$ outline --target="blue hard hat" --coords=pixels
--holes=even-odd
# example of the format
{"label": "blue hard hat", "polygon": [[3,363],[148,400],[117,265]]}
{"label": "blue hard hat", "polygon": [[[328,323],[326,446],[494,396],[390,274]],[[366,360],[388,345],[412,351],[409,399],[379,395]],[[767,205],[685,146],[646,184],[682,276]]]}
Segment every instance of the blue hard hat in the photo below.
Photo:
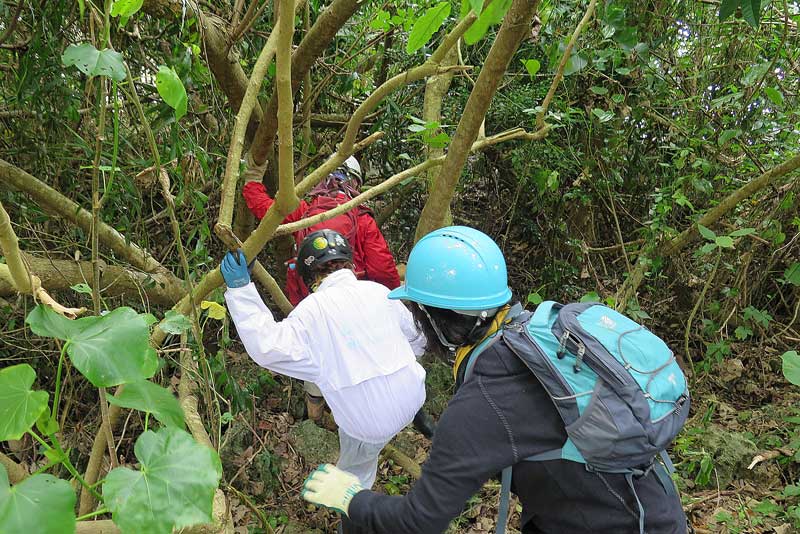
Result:
{"label": "blue hard hat", "polygon": [[486,310],[504,305],[511,299],[512,294],[507,282],[506,264],[502,252],[494,241],[484,233],[472,228],[461,226],[452,226],[436,230],[423,237],[413,248],[408,259],[404,284],[389,293],[389,298],[408,300],[429,306],[459,311],[475,311]]}

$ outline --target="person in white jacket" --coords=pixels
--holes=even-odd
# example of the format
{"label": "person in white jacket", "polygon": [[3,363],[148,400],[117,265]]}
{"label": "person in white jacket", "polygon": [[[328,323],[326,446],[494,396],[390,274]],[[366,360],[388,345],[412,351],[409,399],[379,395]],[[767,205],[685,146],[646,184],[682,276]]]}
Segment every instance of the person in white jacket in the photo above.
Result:
{"label": "person in white jacket", "polygon": [[348,242],[340,233],[330,230],[321,230],[309,234],[299,246],[297,264],[299,273],[313,293],[299,303],[283,321],[277,322],[262,300],[250,278],[247,261],[242,250],[226,255],[220,268],[228,288],[225,295],[228,308],[241,340],[251,358],[259,365],[275,372],[317,384],[330,407],[333,417],[339,428],[340,448],[338,467],[357,476],[366,489],[375,482],[379,454],[385,445],[401,430],[411,422],[425,400],[425,370],[415,359],[424,351],[426,339],[416,325],[409,310],[398,301],[387,299],[389,290],[381,284],[357,279],[352,269],[352,251]]}

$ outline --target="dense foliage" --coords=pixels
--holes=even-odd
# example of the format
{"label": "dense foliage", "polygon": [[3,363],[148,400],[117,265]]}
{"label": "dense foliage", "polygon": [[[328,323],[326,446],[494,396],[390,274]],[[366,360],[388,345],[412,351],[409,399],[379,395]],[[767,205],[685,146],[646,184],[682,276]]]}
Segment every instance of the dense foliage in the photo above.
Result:
{"label": "dense foliage", "polygon": [[[298,6],[292,43],[294,174],[299,183],[340,153],[348,126],[365,111],[356,141],[368,139],[359,155],[368,188],[446,153],[446,161],[410,174],[369,202],[399,261],[408,255],[416,228],[445,221],[451,215],[430,199],[442,194],[455,222],[479,227],[495,238],[507,256],[512,288],[531,307],[544,299],[604,301],[649,326],[670,343],[691,376],[694,418],[673,449],[687,508],[695,524],[746,533],[799,524],[800,420],[797,413],[800,270],[797,169],[800,165],[800,5],[796,1],[732,0],[694,2],[533,0],[374,2],[308,0]],[[81,0],[66,2],[19,0],[0,2],[0,215],[0,313],[0,531],[72,532],[103,518],[125,532],[162,532],[211,520],[263,533],[299,521],[304,531],[329,524],[326,513],[304,510],[291,489],[307,467],[286,444],[297,413],[291,380],[254,371],[226,318],[216,266],[230,244],[222,231],[227,224],[255,252],[260,230],[236,194],[234,219],[225,221],[226,199],[255,153],[268,161],[265,183],[272,194],[279,190],[278,103],[278,65],[268,61],[263,82],[256,80],[254,113],[237,127],[237,113],[248,101],[247,84],[287,1]],[[527,8],[532,15],[495,93],[479,75],[499,66],[503,17],[518,16]],[[258,259],[280,281],[288,251],[270,229]],[[453,532],[485,530],[480,507],[492,494],[489,487],[453,526]],[[436,412],[447,392],[441,364],[429,363],[430,403]],[[389,494],[407,489],[409,475],[394,465],[383,468],[380,483]],[[442,44],[468,16],[476,19],[450,51]],[[44,306],[38,286],[72,311]],[[262,290],[277,313],[286,312],[273,290]],[[236,450],[244,426],[258,439]],[[430,68],[412,83],[395,80],[423,68]],[[492,105],[474,117],[475,99]],[[484,119],[478,131],[468,132],[467,121]],[[450,203],[448,174],[458,181]],[[257,464],[262,474],[256,482],[249,470]],[[459,143],[466,161],[456,162]]]}

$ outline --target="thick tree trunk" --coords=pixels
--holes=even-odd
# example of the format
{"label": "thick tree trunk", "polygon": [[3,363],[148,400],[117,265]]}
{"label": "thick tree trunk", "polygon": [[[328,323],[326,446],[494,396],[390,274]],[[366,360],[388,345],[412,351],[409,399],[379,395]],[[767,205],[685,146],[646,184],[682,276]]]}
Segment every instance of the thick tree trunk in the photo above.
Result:
{"label": "thick tree trunk", "polygon": [[[344,24],[355,13],[359,6],[358,0],[335,0],[321,14],[304,37],[292,56],[291,73],[291,79],[292,93],[296,93],[305,76],[321,53],[325,50],[338,31]],[[250,151],[256,164],[261,165],[272,151],[278,126],[277,114],[278,104],[277,92],[273,91],[272,97],[265,109],[263,118],[255,135],[255,139]]]}
{"label": "thick tree trunk", "polygon": [[530,25],[540,0],[514,0],[493,43],[463,112],[446,157],[424,209],[417,227],[416,239],[443,225],[463,167],[496,91],[513,56],[522,40],[530,32]]}
{"label": "thick tree trunk", "polygon": [[[155,304],[172,306],[186,294],[184,288],[176,278],[156,273],[150,274],[114,265],[101,265],[100,282],[104,295],[124,295],[131,298],[141,298]],[[59,260],[43,258],[24,254],[25,261],[33,272],[41,279],[41,284],[49,291],[67,290],[73,285],[83,283],[92,284],[92,264],[87,261]],[[7,266],[0,263],[0,296],[10,296],[17,292]]]}

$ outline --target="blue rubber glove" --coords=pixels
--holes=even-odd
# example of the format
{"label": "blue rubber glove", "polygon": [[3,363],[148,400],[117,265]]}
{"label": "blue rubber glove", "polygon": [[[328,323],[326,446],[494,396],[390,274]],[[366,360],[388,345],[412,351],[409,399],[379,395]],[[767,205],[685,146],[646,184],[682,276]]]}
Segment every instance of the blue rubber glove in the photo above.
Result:
{"label": "blue rubber glove", "polygon": [[245,286],[250,283],[250,270],[253,264],[248,265],[246,259],[244,252],[239,248],[236,253],[228,252],[225,256],[220,267],[220,271],[228,288],[237,288]]}

